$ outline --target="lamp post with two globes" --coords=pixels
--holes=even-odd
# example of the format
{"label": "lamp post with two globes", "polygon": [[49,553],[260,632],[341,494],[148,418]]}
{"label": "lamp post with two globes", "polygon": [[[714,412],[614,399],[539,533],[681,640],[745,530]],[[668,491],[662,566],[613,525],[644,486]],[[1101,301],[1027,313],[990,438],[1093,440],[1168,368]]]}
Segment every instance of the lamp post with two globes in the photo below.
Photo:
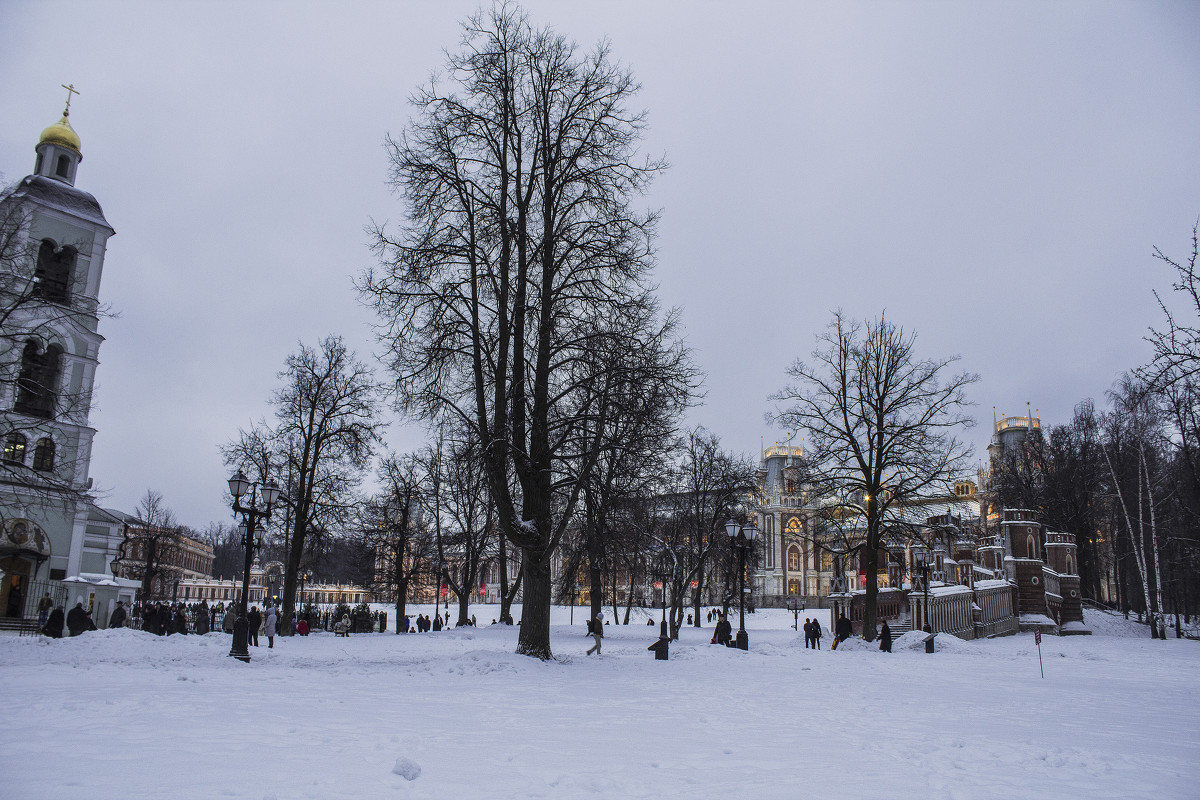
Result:
{"label": "lamp post with two globes", "polygon": [[744,626],[745,612],[744,608],[746,559],[747,553],[751,550],[758,529],[752,517],[748,522],[742,525],[731,519],[725,525],[726,531],[731,543],[739,551],[739,628],[736,638],[736,648],[744,650],[748,650],[748,637]]}
{"label": "lamp post with two globes", "polygon": [[[234,624],[233,641],[229,655],[245,662],[251,661],[248,646],[248,621],[247,612],[250,576],[255,542],[255,533],[260,520],[269,520],[274,505],[280,497],[281,489],[272,479],[261,484],[249,480],[240,469],[228,480],[230,493],[233,497],[232,509],[243,516],[245,558],[242,590],[238,608],[238,616]],[[241,498],[250,492],[248,506],[241,505]]]}

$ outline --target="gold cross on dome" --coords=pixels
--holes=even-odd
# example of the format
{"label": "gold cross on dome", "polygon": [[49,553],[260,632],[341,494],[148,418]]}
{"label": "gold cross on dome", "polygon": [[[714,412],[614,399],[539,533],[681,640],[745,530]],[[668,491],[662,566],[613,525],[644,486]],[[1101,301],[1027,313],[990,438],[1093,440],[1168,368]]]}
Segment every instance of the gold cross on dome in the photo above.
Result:
{"label": "gold cross on dome", "polygon": [[72,98],[72,94],[79,94],[78,90],[74,90],[73,83],[70,85],[60,85],[68,91],[68,95],[64,112],[64,116],[69,115],[69,106]]}

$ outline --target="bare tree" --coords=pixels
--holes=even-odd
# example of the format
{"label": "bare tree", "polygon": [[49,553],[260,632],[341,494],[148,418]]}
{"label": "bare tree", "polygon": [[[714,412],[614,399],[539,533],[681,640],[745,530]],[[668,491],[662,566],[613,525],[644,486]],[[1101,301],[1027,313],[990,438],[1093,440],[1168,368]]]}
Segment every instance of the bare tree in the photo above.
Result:
{"label": "bare tree", "polygon": [[1141,585],[1145,610],[1150,619],[1153,638],[1165,638],[1163,585],[1157,511],[1164,501],[1164,450],[1163,414],[1156,395],[1135,379],[1126,376],[1109,395],[1114,407],[1105,420],[1106,440],[1103,453],[1112,482],[1112,487],[1130,543]]}
{"label": "bare tree", "polygon": [[421,509],[428,489],[424,465],[413,455],[388,455],[380,461],[377,474],[382,491],[362,507],[360,528],[363,541],[373,549],[375,558],[374,588],[378,595],[393,597],[395,604],[395,633],[402,633],[407,601],[411,586],[428,572],[435,556],[434,541]]}
{"label": "bare tree", "polygon": [[641,193],[663,162],[634,161],[644,117],[626,108],[638,87],[629,71],[613,62],[605,43],[586,53],[552,29],[535,29],[519,9],[501,3],[467,20],[461,49],[447,57],[444,85],[435,80],[413,98],[419,115],[400,140],[389,140],[393,185],[405,194],[410,221],[399,238],[376,231],[382,267],[365,275],[359,285],[376,307],[401,409],[420,418],[451,418],[480,442],[500,531],[522,554],[524,609],[517,652],[545,659],[550,657],[551,562],[556,546],[570,524],[602,439],[583,439],[581,419],[593,414],[604,376],[588,370],[585,357],[618,317],[650,301],[651,243],[656,216],[631,210],[628,199]]}
{"label": "bare tree", "polygon": [[123,529],[123,537],[115,567],[122,577],[141,581],[140,602],[166,598],[168,588],[183,576],[182,555],[182,538],[186,533],[165,503],[162,494],[149,488],[139,502],[134,518],[126,522]]}
{"label": "bare tree", "polygon": [[876,632],[879,554],[890,519],[907,502],[934,494],[952,495],[952,482],[965,473],[972,448],[956,438],[956,431],[973,425],[964,391],[978,377],[968,373],[947,374],[957,357],[919,360],[915,351],[915,334],[906,332],[883,316],[864,324],[848,320],[838,311],[812,353],[812,362],[796,361],[787,372],[796,381],[772,397],[780,406],[773,419],[786,429],[806,432],[809,480],[817,491],[835,496],[846,511],[863,517],[864,536],[860,566],[866,573],[864,636],[871,641]]}
{"label": "bare tree", "polygon": [[439,563],[446,566],[444,575],[448,588],[458,599],[458,626],[469,624],[469,602],[480,579],[481,569],[490,555],[496,536],[495,514],[488,490],[488,481],[481,453],[476,443],[456,438],[452,434],[429,453],[428,468],[435,477],[438,501],[434,511],[444,523],[437,526],[436,548]]}
{"label": "bare tree", "polygon": [[278,374],[283,383],[272,399],[277,424],[273,429],[263,424],[241,432],[239,438],[222,449],[226,464],[248,470],[259,479],[284,478],[286,494],[284,528],[286,543],[282,631],[289,632],[302,558],[313,538],[348,526],[354,501],[354,490],[368,464],[382,426],[379,416],[380,389],[370,369],[348,350],[340,336],[328,336],[314,349],[303,345],[287,359],[285,369]]}
{"label": "bare tree", "polygon": [[[676,444],[677,460],[670,471],[663,501],[665,514],[669,521],[656,538],[671,555],[671,632],[676,637],[683,618],[684,606],[690,595],[694,624],[699,626],[701,601],[714,557],[728,550],[725,521],[744,514],[743,507],[754,491],[753,467],[744,457],[721,450],[719,437],[699,426],[687,432]],[[688,592],[694,582],[695,590]]]}

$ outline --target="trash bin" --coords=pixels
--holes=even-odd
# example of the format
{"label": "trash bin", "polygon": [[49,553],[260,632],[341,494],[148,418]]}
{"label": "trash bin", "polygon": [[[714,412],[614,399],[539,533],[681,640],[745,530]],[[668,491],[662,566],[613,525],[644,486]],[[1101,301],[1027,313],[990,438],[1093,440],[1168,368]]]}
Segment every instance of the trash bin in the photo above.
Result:
{"label": "trash bin", "polygon": [[935,652],[935,641],[936,633],[931,632],[929,627],[927,625],[924,629],[926,633],[926,636],[924,640],[925,648],[925,652],[931,654]]}

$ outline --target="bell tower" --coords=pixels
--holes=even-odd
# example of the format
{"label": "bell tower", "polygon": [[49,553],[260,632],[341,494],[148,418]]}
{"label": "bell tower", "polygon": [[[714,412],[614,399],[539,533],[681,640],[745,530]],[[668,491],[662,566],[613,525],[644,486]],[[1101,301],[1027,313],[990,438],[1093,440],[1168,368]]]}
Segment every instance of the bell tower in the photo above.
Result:
{"label": "bell tower", "polygon": [[52,591],[57,587],[73,601],[82,584],[58,584],[68,576],[97,581],[112,577],[109,565],[115,553],[89,525],[89,515],[97,511],[91,502],[89,468],[95,429],[88,424],[101,342],[99,289],[107,241],[115,233],[94,196],[75,187],[82,156],[81,140],[68,121],[74,85],[64,85],[68,99],[60,120],[43,130],[36,144],[34,172],[0,196],[0,235],[7,257],[0,261],[0,303],[4,303],[3,329],[0,333],[0,506],[0,612],[28,616],[29,589]]}

